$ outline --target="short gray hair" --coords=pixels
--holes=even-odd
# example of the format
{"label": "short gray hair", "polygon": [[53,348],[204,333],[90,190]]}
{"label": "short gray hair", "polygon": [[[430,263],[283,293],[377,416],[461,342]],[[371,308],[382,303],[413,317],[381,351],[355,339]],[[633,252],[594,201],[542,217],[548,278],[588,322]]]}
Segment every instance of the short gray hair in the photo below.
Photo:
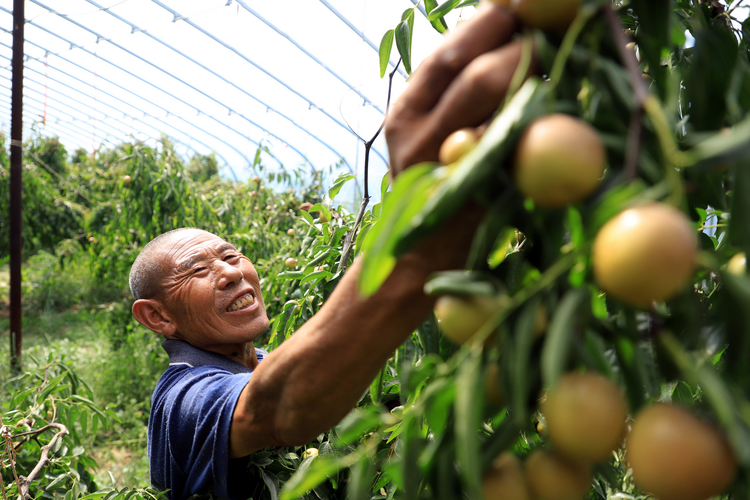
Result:
{"label": "short gray hair", "polygon": [[145,299],[162,299],[162,282],[165,276],[166,271],[159,263],[158,255],[174,234],[186,230],[195,230],[200,228],[189,227],[169,231],[156,237],[146,244],[132,265],[129,276],[129,285],[131,293],[136,300]]}

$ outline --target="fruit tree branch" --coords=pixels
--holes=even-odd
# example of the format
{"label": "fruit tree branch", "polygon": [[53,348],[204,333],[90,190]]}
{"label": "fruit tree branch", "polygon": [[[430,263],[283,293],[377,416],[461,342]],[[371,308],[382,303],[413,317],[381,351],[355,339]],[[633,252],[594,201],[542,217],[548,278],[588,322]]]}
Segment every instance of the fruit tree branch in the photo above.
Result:
{"label": "fruit tree branch", "polygon": [[31,497],[29,493],[30,486],[40,472],[49,462],[49,454],[58,439],[62,439],[68,432],[67,427],[59,423],[50,423],[39,429],[19,434],[13,437],[32,435],[38,435],[51,428],[55,428],[59,431],[53,435],[49,443],[41,448],[41,456],[37,464],[28,476],[20,476],[17,480],[18,492],[19,490],[18,500],[29,500]]}
{"label": "fruit tree branch", "polygon": [[371,139],[365,142],[364,175],[364,194],[355,223],[351,231],[346,235],[344,243],[344,251],[339,266],[339,271],[345,271],[356,239],[356,235],[370,200],[369,187],[369,161],[371,148],[377,138],[383,129],[388,115],[391,99],[393,78],[401,62],[400,58],[398,62],[389,75],[389,80],[387,100],[385,114],[384,118],[380,126]]}
{"label": "fruit tree branch", "polygon": [[636,177],[642,130],[642,122],[644,114],[644,107],[648,94],[643,81],[634,52],[626,47],[628,41],[623,33],[624,29],[613,8],[604,8],[603,11],[611,33],[620,55],[621,60],[628,72],[636,101],[636,108],[631,117],[628,134],[627,146],[625,154],[625,170],[627,178],[632,180]]}

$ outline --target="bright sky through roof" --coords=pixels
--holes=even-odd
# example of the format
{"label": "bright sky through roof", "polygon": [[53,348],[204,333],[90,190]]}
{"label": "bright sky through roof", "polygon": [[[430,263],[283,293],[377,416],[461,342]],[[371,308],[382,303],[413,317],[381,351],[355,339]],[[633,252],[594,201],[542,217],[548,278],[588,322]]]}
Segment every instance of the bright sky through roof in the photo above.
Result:
{"label": "bright sky through roof", "polygon": [[[398,24],[402,11],[415,5],[409,0],[289,0],[282,2],[244,0],[27,0],[24,139],[29,137],[32,129],[44,135],[59,136],[69,151],[111,146],[132,138],[152,141],[164,132],[177,141],[182,154],[217,152],[225,176],[246,179],[258,142],[265,143],[280,162],[289,167],[308,162],[316,169],[325,169],[343,157],[346,165],[363,179],[364,148],[354,133],[369,139],[378,128],[386,106],[387,79],[380,80],[377,48],[384,33]],[[413,68],[443,40],[419,12],[415,17]],[[11,60],[12,0],[0,0],[0,54]],[[381,136],[371,157],[371,187],[374,192],[387,169],[387,149]],[[10,127],[10,64],[0,70],[0,106],[4,107],[3,130]],[[394,97],[405,88],[403,71],[394,80]],[[475,12],[471,6],[462,13],[467,18]],[[448,19],[449,26],[456,24],[457,13]],[[272,167],[276,161],[266,157],[266,163]]]}

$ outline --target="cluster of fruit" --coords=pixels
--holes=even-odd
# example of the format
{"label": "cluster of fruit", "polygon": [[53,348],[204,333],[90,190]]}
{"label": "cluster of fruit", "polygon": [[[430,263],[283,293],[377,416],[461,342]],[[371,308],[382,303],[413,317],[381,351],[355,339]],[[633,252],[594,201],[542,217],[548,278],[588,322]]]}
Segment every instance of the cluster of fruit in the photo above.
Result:
{"label": "cluster of fruit", "polygon": [[[736,474],[737,461],[723,433],[687,409],[671,403],[655,403],[644,407],[629,420],[627,403],[619,387],[608,378],[593,372],[576,372],[563,375],[553,387],[549,387],[538,409],[543,440],[551,446],[535,448],[522,465],[516,456],[507,451],[497,457],[483,481],[484,500],[514,499],[575,500],[583,498],[592,486],[592,466],[609,458],[623,445],[636,487],[663,500],[704,500],[725,490]],[[682,211],[667,203],[649,201],[633,205],[605,222],[595,237],[591,253],[592,270],[597,286],[611,298],[639,310],[672,298],[692,283],[699,247],[695,227]],[[563,114],[550,114],[534,120],[521,135],[512,162],[512,176],[519,191],[537,207],[557,210],[586,199],[597,190],[606,168],[607,154],[596,130],[581,119]],[[489,322],[497,321],[499,311],[506,306],[507,297],[482,295],[442,295],[436,303],[435,312],[444,335],[457,343],[466,343]],[[579,1],[494,0],[514,9],[525,25],[549,31],[562,31],[570,24],[579,8]],[[440,150],[440,162],[450,168],[477,145],[484,128],[459,130],[447,138]],[[487,398],[496,404],[502,404],[498,365],[490,365],[485,381]],[[737,253],[727,266],[729,273],[746,274],[746,255]],[[539,308],[535,329],[537,336],[542,336],[547,324],[547,310]]]}
{"label": "cluster of fruit", "polygon": [[[693,274],[698,242],[692,224],[682,212],[664,203],[653,202],[629,208],[610,220],[599,232],[594,243],[592,260],[595,277],[600,288],[610,296],[633,306],[645,307],[655,301],[670,299],[685,286]],[[606,160],[605,150],[595,130],[585,122],[569,115],[552,114],[537,119],[524,131],[516,150],[513,171],[515,181],[520,192],[534,201],[537,206],[558,209],[583,200],[596,190],[605,170]],[[440,149],[440,162],[448,165],[455,163],[477,143],[479,136],[473,129],[461,129],[447,138]]]}
{"label": "cluster of fruit", "polygon": [[[543,399],[539,409],[546,423],[544,432],[553,449],[538,448],[529,455],[523,468],[515,456],[507,452],[497,458],[483,482],[484,499],[517,499],[576,500],[584,497],[591,487],[591,464],[607,459],[624,439],[627,443],[627,457],[636,486],[664,500],[703,500],[723,491],[735,475],[736,461],[725,437],[715,428],[677,405],[657,403],[644,408],[633,418],[632,430],[627,434],[627,405],[619,388],[607,378],[594,373],[571,373],[561,378]],[[625,210],[606,223],[595,238],[592,252],[593,270],[597,284],[610,296],[634,307],[645,307],[656,301],[668,299],[685,287],[693,276],[697,247],[695,229],[681,211],[667,204],[652,202]],[[559,208],[582,200],[595,190],[603,173],[606,159],[603,147],[594,129],[579,119],[564,115],[549,115],[533,122],[524,133],[517,149],[514,164],[514,176],[519,190],[539,206]],[[443,334],[457,343],[466,343],[505,306],[503,297],[480,295],[443,295],[436,302],[435,311]],[[473,130],[461,130],[449,137],[441,149],[441,161],[451,164],[468,151],[479,138]],[[486,381],[488,398],[497,404],[503,402],[497,379],[499,370],[495,364],[488,371]],[[745,255],[739,253],[729,264],[730,272],[745,273]],[[546,311],[540,308],[536,317],[535,333],[542,336],[547,323]]]}
{"label": "cluster of fruit", "polygon": [[496,458],[483,480],[483,495],[485,500],[579,500],[586,495],[592,485],[592,465],[608,458],[623,442],[627,442],[627,457],[636,486],[662,500],[704,500],[722,492],[735,476],[737,465],[729,446],[720,432],[685,409],[673,404],[656,403],[645,408],[638,413],[631,425],[627,425],[627,405],[618,387],[606,377],[590,373],[571,373],[564,376],[542,401],[540,410],[546,423],[543,431],[553,448],[536,448],[527,458],[524,465],[509,451]]}

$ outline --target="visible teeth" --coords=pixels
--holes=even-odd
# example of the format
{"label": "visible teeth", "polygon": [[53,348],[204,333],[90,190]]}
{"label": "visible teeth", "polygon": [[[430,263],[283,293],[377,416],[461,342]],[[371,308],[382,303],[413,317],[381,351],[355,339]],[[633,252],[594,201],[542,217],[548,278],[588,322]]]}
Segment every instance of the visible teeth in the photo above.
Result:
{"label": "visible teeth", "polygon": [[241,309],[250,305],[254,304],[254,299],[252,295],[249,294],[239,299],[227,309],[231,312]]}

